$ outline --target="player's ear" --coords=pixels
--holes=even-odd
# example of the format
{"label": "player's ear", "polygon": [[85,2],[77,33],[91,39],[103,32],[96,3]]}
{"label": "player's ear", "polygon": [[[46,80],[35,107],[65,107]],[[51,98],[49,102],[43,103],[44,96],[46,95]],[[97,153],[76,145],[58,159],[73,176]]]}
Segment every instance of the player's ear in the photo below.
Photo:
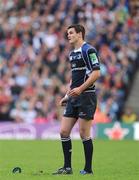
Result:
{"label": "player's ear", "polygon": [[80,38],[82,38],[82,33],[80,32],[78,33]]}

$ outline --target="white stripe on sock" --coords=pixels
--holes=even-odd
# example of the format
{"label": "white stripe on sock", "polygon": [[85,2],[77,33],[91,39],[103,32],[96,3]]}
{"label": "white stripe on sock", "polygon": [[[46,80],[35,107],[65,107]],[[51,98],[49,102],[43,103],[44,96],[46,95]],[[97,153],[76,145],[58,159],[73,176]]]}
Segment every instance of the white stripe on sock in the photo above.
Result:
{"label": "white stripe on sock", "polygon": [[84,142],[87,141],[91,139],[91,137],[89,137],[81,140]]}
{"label": "white stripe on sock", "polygon": [[61,141],[64,142],[71,140],[71,138],[69,137],[65,138],[61,138]]}

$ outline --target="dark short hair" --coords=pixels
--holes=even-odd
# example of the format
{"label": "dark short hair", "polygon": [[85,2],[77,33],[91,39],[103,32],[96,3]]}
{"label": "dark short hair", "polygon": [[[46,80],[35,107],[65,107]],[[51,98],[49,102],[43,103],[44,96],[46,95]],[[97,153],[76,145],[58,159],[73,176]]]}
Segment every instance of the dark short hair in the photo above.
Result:
{"label": "dark short hair", "polygon": [[83,25],[77,24],[73,24],[71,25],[67,28],[67,30],[71,28],[74,28],[76,32],[76,33],[80,33],[81,31],[83,40],[85,37],[85,29]]}

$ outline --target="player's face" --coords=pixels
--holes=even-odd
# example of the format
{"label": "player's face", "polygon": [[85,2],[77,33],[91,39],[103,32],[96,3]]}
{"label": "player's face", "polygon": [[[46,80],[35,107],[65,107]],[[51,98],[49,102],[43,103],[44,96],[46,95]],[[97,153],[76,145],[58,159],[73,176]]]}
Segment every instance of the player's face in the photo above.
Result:
{"label": "player's face", "polygon": [[75,29],[73,28],[71,28],[67,30],[67,37],[69,41],[69,43],[74,44],[77,42],[78,42],[78,41],[80,37],[80,33],[76,33]]}

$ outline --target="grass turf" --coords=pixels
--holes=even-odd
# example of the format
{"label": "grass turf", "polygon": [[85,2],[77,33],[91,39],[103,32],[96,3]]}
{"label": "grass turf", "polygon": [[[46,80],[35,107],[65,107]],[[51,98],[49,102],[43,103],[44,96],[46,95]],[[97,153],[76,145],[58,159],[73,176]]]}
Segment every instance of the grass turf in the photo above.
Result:
{"label": "grass turf", "polygon": [[[60,141],[49,140],[25,141],[18,141],[14,140],[8,141],[0,140],[0,179],[5,180],[46,180],[44,179],[51,180],[55,179],[58,180],[66,180],[70,179],[74,180],[83,179],[92,180],[90,179],[97,180],[135,180],[139,179],[139,142],[135,141],[110,141],[94,140],[94,158],[93,162],[94,168],[94,175],[88,175],[84,176],[79,174],[79,170],[83,169],[84,162],[83,149],[81,141],[73,140],[73,167],[74,175],[55,176],[51,173],[63,165],[63,159],[61,146]],[[17,166],[22,167],[22,173],[14,174],[12,173],[12,169]],[[43,171],[42,173],[39,171]]]}

